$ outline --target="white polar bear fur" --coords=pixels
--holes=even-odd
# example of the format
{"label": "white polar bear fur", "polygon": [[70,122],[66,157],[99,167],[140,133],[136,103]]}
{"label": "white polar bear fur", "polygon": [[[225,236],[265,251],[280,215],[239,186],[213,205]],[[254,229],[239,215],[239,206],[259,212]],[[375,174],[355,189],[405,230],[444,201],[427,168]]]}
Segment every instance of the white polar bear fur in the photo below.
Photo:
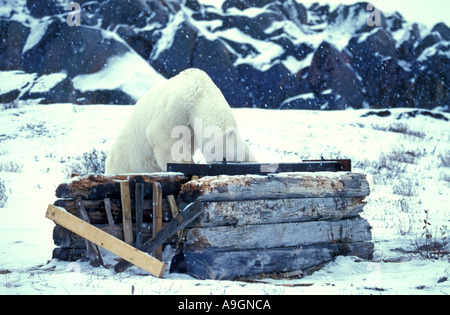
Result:
{"label": "white polar bear fur", "polygon": [[[231,110],[222,93],[205,72],[197,69],[189,69],[170,79],[157,84],[142,98],[136,104],[129,118],[111,148],[106,160],[106,174],[133,173],[146,173],[167,171],[167,163],[174,163],[171,152],[172,148],[180,139],[172,138],[172,130],[178,126],[186,126],[190,130],[192,137],[187,145],[191,148],[191,143],[199,147],[197,136],[194,141],[194,119],[198,122],[201,118],[203,130],[209,126],[218,126],[222,130],[223,142],[223,157],[230,157],[226,154],[226,150],[233,150],[240,145],[245,148],[245,160],[240,160],[234,155],[234,162],[255,161],[254,157],[247,145],[238,134],[236,122]],[[202,138],[202,148],[209,139]],[[190,156],[193,162],[194,149],[191,149]],[[234,142],[226,141],[233,138]]]}

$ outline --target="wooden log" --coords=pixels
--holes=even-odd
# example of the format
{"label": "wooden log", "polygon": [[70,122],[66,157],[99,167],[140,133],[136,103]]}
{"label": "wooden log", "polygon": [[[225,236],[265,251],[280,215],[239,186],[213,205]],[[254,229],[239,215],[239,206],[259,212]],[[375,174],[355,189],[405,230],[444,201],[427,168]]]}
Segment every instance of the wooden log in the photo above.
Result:
{"label": "wooden log", "polygon": [[215,248],[210,248],[202,252],[193,253],[188,251],[182,253],[174,256],[171,263],[170,272],[181,273],[185,273],[200,279],[207,279],[224,280],[269,273],[303,270],[316,266],[322,265],[333,260],[338,255],[345,254],[359,257],[363,259],[372,259],[374,244],[370,242],[360,242],[362,243],[332,244],[305,246],[292,248],[288,247],[284,248],[260,249],[237,251],[222,251]]}
{"label": "wooden log", "polygon": [[355,198],[313,198],[291,199],[259,200],[232,201],[214,202],[203,202],[198,205],[204,208],[204,213],[194,222],[196,227],[226,226],[231,225],[236,226],[260,224],[283,223],[289,223],[322,220],[320,221],[330,220],[335,221],[356,216],[363,211],[363,209],[366,204],[363,197]]}
{"label": "wooden log", "polygon": [[140,247],[142,244],[142,228],[143,222],[144,200],[144,187],[142,183],[137,183],[136,186],[135,196],[136,195],[135,201],[136,223],[136,247]]}
{"label": "wooden log", "polygon": [[133,264],[155,276],[159,277],[163,276],[166,268],[165,264],[161,262],[116,238],[109,234],[104,232],[88,223],[70,214],[62,208],[49,205],[46,214],[47,218],[88,240],[125,259]]}
{"label": "wooden log", "polygon": [[343,242],[350,243],[367,241],[371,240],[371,228],[367,220],[359,217],[337,221],[322,221],[267,224],[259,225],[229,226],[198,228],[187,229],[184,251],[195,252],[203,251],[210,247],[226,251],[245,250],[288,247],[297,247],[322,244]]}
{"label": "wooden log", "polygon": [[[98,246],[88,240],[85,240],[86,248],[87,252],[87,256],[90,262],[90,264],[94,267],[98,267],[103,265],[103,262],[101,254],[99,249]],[[77,200],[78,212],[78,217],[80,218],[87,223],[90,224],[88,216],[84,207],[81,199],[80,198]]]}
{"label": "wooden log", "polygon": [[289,173],[273,174],[266,176],[255,175],[237,176],[224,176],[204,177],[197,180],[191,181],[183,185],[178,199],[182,202],[190,203],[201,196],[203,201],[231,201],[254,200],[281,199],[304,198],[346,198],[365,197],[370,194],[369,185],[364,174],[348,173]]}
{"label": "wooden log", "polygon": [[178,195],[182,185],[188,181],[187,177],[179,173],[155,173],[153,174],[130,174],[109,176],[101,175],[91,175],[72,178],[70,182],[59,185],[56,191],[56,198],[71,198],[75,199],[79,197],[89,200],[102,200],[105,198],[116,199],[120,199],[120,181],[128,181],[130,184],[130,198],[135,199],[135,183],[144,183],[144,198],[148,199],[152,199],[152,188],[153,182],[160,182],[162,186],[163,197],[171,194]]}
{"label": "wooden log", "polygon": [[[156,235],[162,228],[162,189],[161,184],[160,184],[156,182],[154,183],[153,184],[153,237],[156,237]],[[156,259],[162,260],[162,246],[156,248],[153,254]]]}

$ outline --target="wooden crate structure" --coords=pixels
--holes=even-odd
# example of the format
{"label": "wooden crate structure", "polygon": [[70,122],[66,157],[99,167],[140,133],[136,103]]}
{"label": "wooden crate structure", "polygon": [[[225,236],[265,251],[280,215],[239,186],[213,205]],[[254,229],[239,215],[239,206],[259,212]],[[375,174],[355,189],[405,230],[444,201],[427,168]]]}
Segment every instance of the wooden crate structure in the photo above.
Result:
{"label": "wooden crate structure", "polygon": [[186,239],[182,252],[172,259],[171,271],[188,273],[199,278],[228,279],[267,273],[295,271],[312,267],[331,261],[336,255],[354,255],[364,259],[371,259],[373,252],[373,244],[371,240],[371,228],[368,222],[359,215],[366,204],[364,200],[370,192],[368,183],[364,175],[360,174],[338,172],[336,173],[288,173],[263,176],[253,175],[207,177],[185,183],[178,198],[182,204],[201,199],[198,206],[204,208],[204,213],[185,231]]}
{"label": "wooden crate structure", "polygon": [[[91,175],[75,177],[66,183],[60,184],[56,191],[56,200],[53,205],[66,209],[69,213],[78,216],[80,202],[85,209],[90,223],[103,230],[124,240],[123,203],[121,189],[121,183],[128,183],[130,203],[131,221],[135,223],[132,228],[133,237],[136,241],[139,229],[141,231],[142,243],[148,241],[153,235],[153,183],[161,183],[162,195],[162,225],[164,226],[172,217],[167,197],[172,195],[178,196],[182,185],[187,182],[188,178],[181,174],[163,173],[157,174],[137,174],[108,176],[102,175]],[[71,261],[86,257],[86,245],[84,239],[57,224],[53,231],[53,239],[56,247],[53,252],[53,257],[62,260]],[[143,187],[142,198],[142,223],[137,225],[136,204],[137,206],[136,188],[140,183]],[[111,216],[108,220],[107,205],[110,205]],[[176,243],[176,240],[170,239],[166,243]],[[114,230],[110,227],[111,220],[114,225]]]}
{"label": "wooden crate structure", "polygon": [[[178,245],[178,252],[171,261],[170,272],[186,273],[201,279],[230,279],[266,273],[297,271],[326,263],[338,255],[354,255],[364,259],[371,259],[373,252],[373,245],[371,241],[371,228],[367,221],[360,216],[370,191],[365,175],[345,172],[299,173],[300,172],[261,175],[207,176],[196,180],[179,173],[141,174],[113,176],[93,175],[76,178],[59,186],[55,194],[59,199],[54,204],[73,214],[77,214],[77,202],[81,201],[87,212],[90,223],[123,239],[123,219],[120,183],[129,182],[132,219],[135,223],[136,183],[143,184],[143,223],[139,225],[146,227],[142,232],[143,243],[152,238],[153,220],[152,212],[153,183],[158,182],[162,188],[163,227],[173,218],[167,197],[172,195],[180,209],[194,206],[201,215],[183,230],[183,242],[178,243],[179,238],[176,233],[166,240],[165,244]],[[54,231],[54,241],[57,246],[53,257],[65,260],[79,259],[86,251],[86,241],[56,224]],[[115,232],[110,228],[104,199],[110,202]],[[135,230],[133,240],[138,236]]]}

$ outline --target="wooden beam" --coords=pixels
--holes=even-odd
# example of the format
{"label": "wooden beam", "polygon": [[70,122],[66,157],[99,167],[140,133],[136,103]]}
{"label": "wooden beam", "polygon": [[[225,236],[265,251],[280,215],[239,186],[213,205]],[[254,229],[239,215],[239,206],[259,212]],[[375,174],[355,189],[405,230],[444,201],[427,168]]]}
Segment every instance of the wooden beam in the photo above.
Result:
{"label": "wooden beam", "polygon": [[270,248],[236,251],[221,251],[214,248],[211,248],[199,253],[193,253],[188,251],[175,255],[171,263],[170,272],[189,274],[191,276],[202,279],[217,279],[221,280],[236,279],[240,279],[246,276],[284,272],[288,272],[294,270],[305,270],[315,266],[319,266],[331,261],[342,251],[347,252],[348,255],[353,255],[365,259],[372,259],[374,245],[370,242],[363,242],[359,243],[339,244],[335,246],[327,244],[298,247]]}
{"label": "wooden beam", "polygon": [[136,247],[140,247],[142,244],[142,228],[143,220],[144,198],[144,187],[142,183],[138,183],[136,184],[136,188],[135,195],[136,195],[135,199],[136,221]]}
{"label": "wooden beam", "polygon": [[180,190],[181,186],[188,181],[188,178],[181,174],[177,173],[156,173],[154,174],[131,174],[107,176],[103,175],[91,175],[72,178],[70,182],[61,184],[57,188],[55,193],[57,198],[75,198],[80,197],[89,200],[102,200],[105,198],[116,199],[120,199],[120,187],[119,183],[123,181],[128,181],[130,185],[131,198],[134,199],[135,183],[144,183],[145,191],[145,198],[151,199],[152,195],[152,186],[153,182],[158,182],[162,185],[163,195],[177,194]]}
{"label": "wooden beam", "polygon": [[231,201],[211,202],[205,202],[198,204],[205,209],[204,213],[196,222],[196,227],[231,226],[237,226],[261,224],[288,223],[314,221],[324,221],[326,220],[335,221],[356,216],[363,211],[365,204],[364,197],[358,197],[354,198],[310,198],[288,199],[256,200]]}
{"label": "wooden beam", "polygon": [[[92,266],[97,267],[103,265],[103,262],[101,254],[99,249],[98,246],[92,243],[85,239],[87,255]],[[83,205],[81,198],[78,198],[77,202],[78,214],[79,218],[80,218],[84,221],[90,224],[88,216],[86,211]]]}
{"label": "wooden beam", "polygon": [[117,239],[117,233],[115,227],[114,220],[112,216],[111,207],[111,202],[109,198],[105,198],[104,201],[105,207],[105,211],[107,215],[108,223],[110,227],[110,230],[113,236],[115,236]]}
{"label": "wooden beam", "polygon": [[[162,189],[161,184],[157,183],[159,182],[154,182],[153,185],[153,237],[155,237],[158,232],[162,229]],[[154,252],[154,257],[160,260],[162,259],[162,246],[159,246]]]}
{"label": "wooden beam", "polygon": [[[172,195],[168,195],[167,198],[168,203],[171,210],[172,216],[174,218],[178,216],[179,214],[179,210],[175,200],[175,197]],[[178,240],[178,244],[179,242],[180,244],[183,233],[183,229],[182,229],[177,232]]]}
{"label": "wooden beam", "polygon": [[365,197],[370,194],[370,190],[369,185],[364,174],[336,172],[338,173],[293,173],[273,174],[265,176],[257,175],[231,176],[210,176],[191,181],[182,186],[178,201],[186,203],[191,203],[199,197],[204,201],[231,201],[254,200],[281,199],[308,198],[348,198]]}
{"label": "wooden beam", "polygon": [[163,277],[167,265],[163,263],[143,252],[105,232],[70,214],[62,208],[49,205],[46,213],[46,217],[51,220],[78,235],[94,243],[119,256],[129,262],[157,277]]}
{"label": "wooden beam", "polygon": [[249,250],[269,248],[294,247],[300,248],[304,246],[339,243],[350,243],[370,241],[372,239],[371,232],[371,228],[367,220],[358,216],[353,218],[336,221],[320,221],[255,225],[210,227],[200,228],[188,228],[186,232],[186,239],[184,249],[189,252],[201,252],[208,248],[212,247],[224,251]]}
{"label": "wooden beam", "polygon": [[133,243],[132,222],[131,205],[130,194],[129,183],[127,182],[121,182],[120,185],[121,194],[122,212],[123,218],[124,240],[126,244],[132,245]]}

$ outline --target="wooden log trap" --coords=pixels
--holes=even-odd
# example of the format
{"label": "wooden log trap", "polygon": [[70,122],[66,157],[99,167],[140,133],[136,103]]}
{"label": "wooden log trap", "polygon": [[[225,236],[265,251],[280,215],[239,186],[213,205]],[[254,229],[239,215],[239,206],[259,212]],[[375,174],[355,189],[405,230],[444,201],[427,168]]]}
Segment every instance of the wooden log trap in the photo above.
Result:
{"label": "wooden log trap", "polygon": [[337,255],[352,255],[371,260],[373,252],[371,228],[368,222],[360,216],[370,191],[365,175],[351,172],[350,160],[332,161],[310,161],[301,163],[277,164],[275,172],[268,171],[271,166],[256,164],[230,164],[226,163],[209,165],[171,164],[167,173],[118,175],[114,176],[96,175],[76,177],[56,189],[56,202],[48,208],[46,216],[56,222],[53,237],[56,247],[52,257],[64,260],[75,260],[85,257],[95,266],[103,264],[97,246],[101,246],[122,258],[114,267],[116,272],[125,271],[132,263],[158,277],[162,277],[166,266],[161,261],[161,248],[169,245],[178,249],[170,264],[170,272],[185,273],[201,279],[231,279],[260,274],[296,272],[332,261]]}

